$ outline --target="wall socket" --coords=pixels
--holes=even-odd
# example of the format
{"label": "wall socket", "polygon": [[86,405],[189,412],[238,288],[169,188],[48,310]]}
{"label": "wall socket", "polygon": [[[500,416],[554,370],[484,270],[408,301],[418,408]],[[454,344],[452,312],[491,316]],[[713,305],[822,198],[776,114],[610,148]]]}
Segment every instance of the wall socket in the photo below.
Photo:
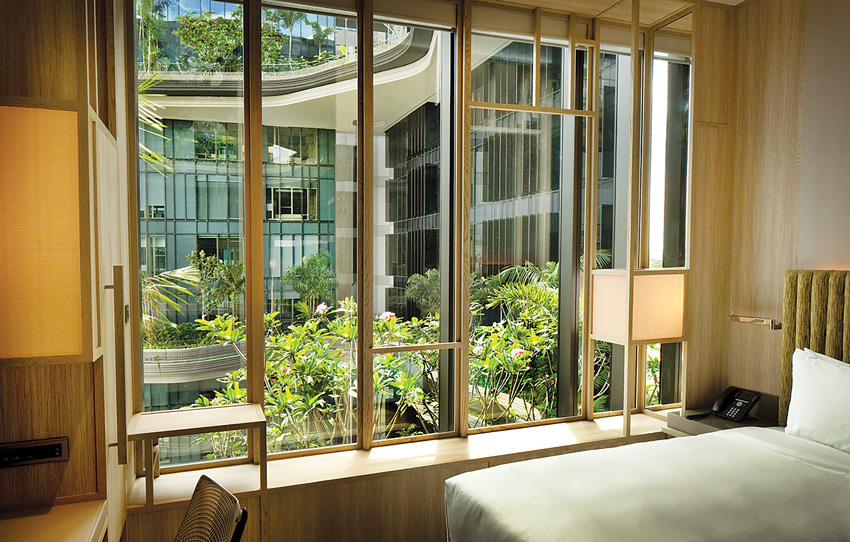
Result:
{"label": "wall socket", "polygon": [[68,455],[69,441],[67,437],[56,438],[21,442],[0,444],[0,468],[60,461],[68,461]]}

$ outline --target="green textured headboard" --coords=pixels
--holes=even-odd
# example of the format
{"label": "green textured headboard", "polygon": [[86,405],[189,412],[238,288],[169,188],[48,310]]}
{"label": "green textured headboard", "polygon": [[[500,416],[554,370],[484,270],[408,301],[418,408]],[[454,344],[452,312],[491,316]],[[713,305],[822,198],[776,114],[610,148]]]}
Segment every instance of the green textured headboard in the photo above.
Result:
{"label": "green textured headboard", "polygon": [[784,331],[782,351],[781,384],[779,406],[779,423],[785,426],[792,387],[792,356],[796,348],[806,348],[846,362],[850,362],[850,271],[831,271],[787,270],[785,276],[783,311],[783,327]]}

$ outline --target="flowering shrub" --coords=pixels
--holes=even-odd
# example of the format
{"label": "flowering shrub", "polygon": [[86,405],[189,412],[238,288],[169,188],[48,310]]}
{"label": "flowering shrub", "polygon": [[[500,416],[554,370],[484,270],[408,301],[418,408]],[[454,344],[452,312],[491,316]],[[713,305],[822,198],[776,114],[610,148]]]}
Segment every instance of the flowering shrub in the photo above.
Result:
{"label": "flowering shrub", "polygon": [[[357,304],[349,297],[334,308],[325,302],[319,303],[303,324],[290,326],[281,332],[274,313],[266,316],[265,376],[264,381],[269,451],[273,452],[352,443],[356,434],[356,402],[371,400],[357,395]],[[489,291],[482,305],[473,306],[473,321],[481,319],[481,306],[502,307],[501,319],[489,325],[474,324],[471,329],[469,422],[472,427],[537,420],[557,416],[557,385],[558,295],[556,282],[548,279],[537,282],[507,281]],[[438,432],[440,351],[427,350],[374,356],[373,376],[374,428],[377,439]],[[439,341],[439,317],[405,319],[388,310],[372,319],[374,346],[431,344]],[[238,384],[245,379],[244,369],[222,378],[225,387],[210,400],[203,396],[196,401],[197,406],[234,404],[245,401],[246,393]],[[216,343],[233,343],[245,334],[243,325],[228,315],[210,321],[197,321]],[[594,400],[604,402],[609,384],[608,356],[597,354],[594,364],[595,375]],[[222,444],[220,435],[202,435],[213,450],[234,450],[233,443]]]}

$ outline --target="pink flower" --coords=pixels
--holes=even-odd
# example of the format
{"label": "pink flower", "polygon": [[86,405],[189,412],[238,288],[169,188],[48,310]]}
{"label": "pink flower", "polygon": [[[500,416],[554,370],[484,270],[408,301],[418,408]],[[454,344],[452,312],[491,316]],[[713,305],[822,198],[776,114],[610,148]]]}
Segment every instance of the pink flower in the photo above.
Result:
{"label": "pink flower", "polygon": [[285,374],[290,372],[293,370],[288,366],[284,366],[282,367],[281,368],[281,372]]}
{"label": "pink flower", "polygon": [[515,357],[519,357],[525,354],[527,352],[521,348],[515,348],[511,350],[511,355]]}
{"label": "pink flower", "polygon": [[472,351],[474,355],[479,355],[483,354],[484,350],[484,347],[480,345],[478,345],[474,347]]}
{"label": "pink flower", "polygon": [[218,23],[215,21],[213,21],[212,24],[215,25]]}
{"label": "pink flower", "polygon": [[380,316],[381,319],[388,320],[396,317],[395,313],[394,313],[390,311],[384,311]]}
{"label": "pink flower", "polygon": [[325,314],[328,310],[329,309],[328,305],[324,302],[322,302],[316,307],[315,312],[315,313],[320,314]]}
{"label": "pink flower", "polygon": [[280,40],[281,39],[280,36],[276,36],[276,40]]}

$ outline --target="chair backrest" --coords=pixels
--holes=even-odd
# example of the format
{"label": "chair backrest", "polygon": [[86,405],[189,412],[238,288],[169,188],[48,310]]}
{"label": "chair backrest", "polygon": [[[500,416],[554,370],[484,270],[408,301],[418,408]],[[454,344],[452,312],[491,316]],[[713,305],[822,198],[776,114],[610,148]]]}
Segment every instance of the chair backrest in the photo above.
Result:
{"label": "chair backrest", "polygon": [[237,541],[241,536],[247,516],[247,510],[240,509],[238,499],[206,475],[202,475],[195,488],[186,513],[176,535],[174,542],[227,542],[231,540],[231,534],[235,522],[240,522],[233,540]]}

